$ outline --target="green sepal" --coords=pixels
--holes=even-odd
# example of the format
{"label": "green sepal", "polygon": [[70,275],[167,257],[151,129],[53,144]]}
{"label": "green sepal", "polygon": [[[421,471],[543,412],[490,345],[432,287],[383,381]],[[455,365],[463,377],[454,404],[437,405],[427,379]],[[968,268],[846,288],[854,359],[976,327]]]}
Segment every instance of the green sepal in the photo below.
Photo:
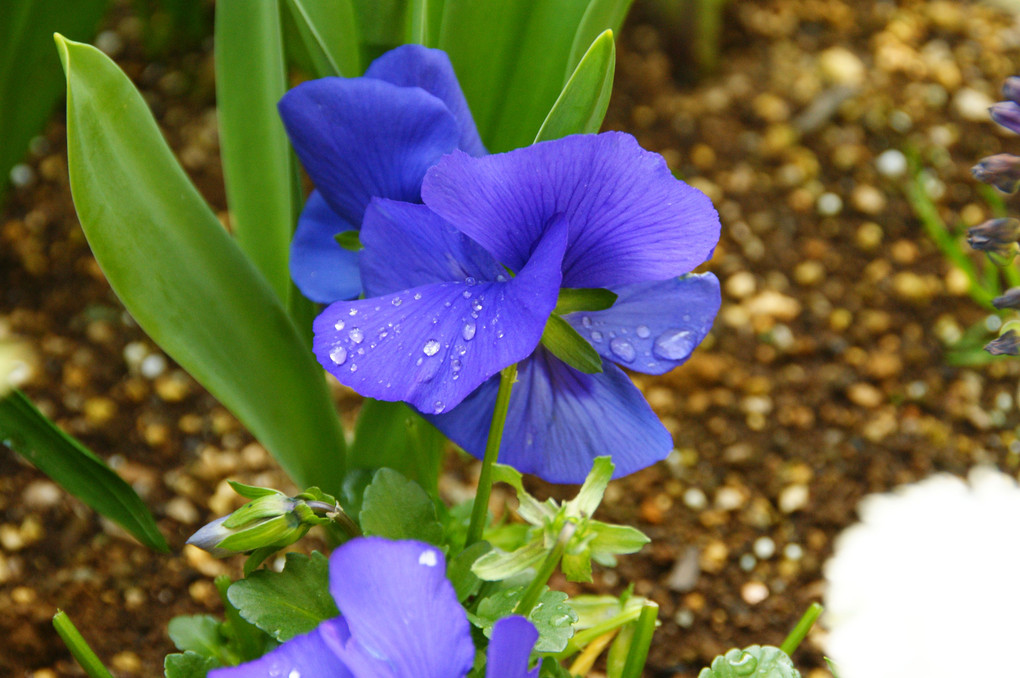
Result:
{"label": "green sepal", "polygon": [[776,647],[753,645],[743,649],[732,649],[714,659],[710,668],[703,668],[697,678],[800,678],[801,674],[797,670],[789,656]]}
{"label": "green sepal", "polygon": [[617,301],[618,295],[610,290],[602,288],[561,288],[559,294],[554,312],[559,315],[583,311],[599,311],[609,309]]}
{"label": "green sepal", "polygon": [[226,481],[238,495],[250,500],[266,496],[277,494],[284,494],[277,490],[269,488],[248,485],[232,480]]}
{"label": "green sepal", "polygon": [[320,553],[314,551],[311,556],[294,553],[286,553],[286,563],[283,571],[279,573],[263,569],[233,583],[228,590],[228,599],[237,609],[242,618],[280,642],[284,642],[298,635],[311,631],[323,621],[337,616],[339,612],[329,590],[329,578],[328,559]]}
{"label": "green sepal", "polygon": [[274,517],[230,535],[219,542],[216,547],[232,551],[243,552],[264,548],[272,548],[276,550],[293,543],[302,537],[310,529],[309,525],[303,524],[294,515],[288,514]]}
{"label": "green sepal", "polygon": [[333,237],[340,247],[349,251],[356,252],[363,249],[363,245],[360,240],[360,232],[357,230],[346,230],[338,233]]}
{"label": "green sepal", "polygon": [[603,371],[601,358],[595,349],[565,320],[555,313],[550,315],[541,338],[541,344],[558,358],[579,371],[588,374],[600,373]]}
{"label": "green sepal", "polygon": [[223,523],[226,528],[239,528],[256,521],[284,515],[292,511],[297,503],[282,493],[275,493],[271,495],[264,495],[247,503],[229,515]]}

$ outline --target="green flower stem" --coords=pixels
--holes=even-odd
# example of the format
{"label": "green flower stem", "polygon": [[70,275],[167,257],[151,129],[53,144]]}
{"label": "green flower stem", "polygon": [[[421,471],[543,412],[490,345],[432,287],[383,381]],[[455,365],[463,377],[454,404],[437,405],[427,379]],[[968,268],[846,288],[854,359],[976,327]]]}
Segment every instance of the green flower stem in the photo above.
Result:
{"label": "green flower stem", "polygon": [[54,615],[52,623],[55,629],[75,659],[84,670],[88,678],[113,678],[112,674],[107,670],[98,657],[92,650],[65,612],[60,610]]}
{"label": "green flower stem", "polygon": [[785,639],[780,647],[783,652],[790,656],[796,650],[824,609],[819,603],[812,603],[793,629]]}
{"label": "green flower stem", "polygon": [[640,606],[620,612],[609,619],[598,623],[588,628],[576,632],[562,652],[552,655],[558,659],[564,659],[579,651],[600,636],[617,629],[637,619],[641,612]]}
{"label": "green flower stem", "polygon": [[636,624],[636,628],[622,673],[620,678],[640,678],[645,664],[654,632],[659,608],[657,604],[647,600],[642,607]]}
{"label": "green flower stem", "polygon": [[527,617],[536,605],[548,581],[562,557],[566,546],[576,529],[573,523],[568,522],[563,527],[558,536],[555,546],[546,556],[534,578],[525,591],[514,610],[514,614],[518,614]]}
{"label": "green flower stem", "polygon": [[362,532],[357,524],[339,505],[316,500],[306,500],[305,503],[317,514],[323,515],[331,520],[333,524],[339,527],[350,538],[361,536]]}
{"label": "green flower stem", "polygon": [[514,364],[501,371],[496,403],[488,437],[465,545],[465,548],[481,540],[487,520],[492,481],[492,467],[497,459],[505,425],[512,385],[516,379],[518,365]]}

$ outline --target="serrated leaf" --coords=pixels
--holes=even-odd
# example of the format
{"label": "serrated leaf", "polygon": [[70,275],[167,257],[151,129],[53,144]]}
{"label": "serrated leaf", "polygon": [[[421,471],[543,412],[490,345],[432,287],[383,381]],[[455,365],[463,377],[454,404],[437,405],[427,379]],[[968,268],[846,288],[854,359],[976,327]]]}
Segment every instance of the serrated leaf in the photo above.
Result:
{"label": "serrated leaf", "polygon": [[[539,632],[539,638],[533,649],[538,652],[558,652],[563,650],[574,631],[573,625],[577,620],[577,615],[567,601],[569,597],[563,592],[546,589],[541,595],[528,617]],[[501,590],[479,602],[476,613],[468,616],[472,623],[482,629],[488,637],[495,622],[500,619],[511,615],[524,592],[525,585]]]}
{"label": "serrated leaf", "polygon": [[208,671],[214,668],[218,668],[220,664],[212,659],[189,651],[179,654],[173,654],[167,655],[164,661],[164,674],[166,678],[206,678]]}
{"label": "serrated leaf", "polygon": [[789,656],[777,647],[752,645],[742,650],[735,648],[714,659],[710,668],[705,668],[698,674],[698,678],[800,678],[801,674],[797,670]]}
{"label": "serrated leaf", "polygon": [[167,629],[168,634],[176,647],[183,652],[192,652],[201,656],[216,660],[220,663],[229,663],[232,653],[228,647],[229,640],[222,632],[222,625],[220,621],[209,615],[176,616],[170,620]]}
{"label": "serrated leaf", "polygon": [[0,399],[0,440],[33,464],[68,492],[80,499],[99,513],[120,525],[143,544],[155,550],[166,552],[170,550],[149,509],[129,484],[122,479],[99,458],[75,439],[65,433],[37,409],[22,392],[14,390]]}
{"label": "serrated leaf", "polygon": [[590,134],[597,133],[606,114],[613,85],[615,62],[615,47],[612,30],[607,30],[595,39],[560,93],[535,137],[535,142],[557,139],[572,134]]}
{"label": "serrated leaf", "polygon": [[141,95],[122,71],[95,47],[56,38],[68,85],[67,104],[68,163],[71,189],[79,219],[94,254],[110,284],[137,323],[172,357],[227,407],[264,444],[299,486],[317,485],[334,494],[341,484],[345,443],[322,372],[269,284],[231,239],[174,158]]}
{"label": "serrated leaf", "polygon": [[588,374],[599,373],[603,371],[601,358],[595,349],[568,322],[558,315],[552,314],[549,318],[542,334],[541,341],[542,345],[562,361],[581,372]]}
{"label": "serrated leaf", "polygon": [[384,468],[378,471],[365,491],[360,514],[360,525],[364,534],[380,536],[392,539],[415,539],[437,545],[442,544],[444,535],[442,526],[438,520],[432,499],[420,486],[392,469]]}
{"label": "serrated leaf", "polygon": [[283,571],[278,573],[266,570],[256,571],[247,578],[235,582],[228,590],[228,599],[237,609],[242,618],[281,642],[312,630],[325,620],[338,616],[339,612],[329,592],[329,571],[327,558],[320,553],[314,552],[311,557],[295,553],[286,553],[286,563]]}

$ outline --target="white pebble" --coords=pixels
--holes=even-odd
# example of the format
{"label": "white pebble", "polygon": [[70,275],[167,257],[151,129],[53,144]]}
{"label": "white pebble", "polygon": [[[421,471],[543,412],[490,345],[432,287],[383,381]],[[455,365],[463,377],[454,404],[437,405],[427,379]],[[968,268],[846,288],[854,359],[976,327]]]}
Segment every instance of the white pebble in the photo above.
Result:
{"label": "white pebble", "polygon": [[907,160],[904,154],[900,151],[896,149],[888,149],[880,154],[876,159],[875,163],[877,171],[882,175],[888,178],[898,178],[902,176],[906,173],[908,166]]}
{"label": "white pebble", "polygon": [[22,188],[29,186],[35,181],[35,171],[28,165],[20,163],[13,166],[9,172],[9,177],[10,181],[15,187]]}
{"label": "white pebble", "polygon": [[806,485],[798,484],[788,486],[781,491],[778,502],[779,507],[782,512],[788,514],[802,509],[807,505],[809,498],[809,489]]}
{"label": "white pebble", "polygon": [[826,192],[819,196],[817,203],[817,209],[819,213],[824,216],[834,216],[841,212],[843,205],[842,199],[837,194],[830,192]]}
{"label": "white pebble", "polygon": [[153,353],[146,356],[141,362],[139,369],[142,376],[148,379],[154,379],[162,374],[166,370],[167,364],[165,357],[161,354],[157,353]]}
{"label": "white pebble", "polygon": [[706,507],[708,502],[705,494],[701,489],[692,487],[686,490],[683,495],[684,504],[689,508],[696,511],[702,510]]}
{"label": "white pebble", "polygon": [[770,558],[776,553],[776,546],[774,541],[770,537],[764,536],[756,540],[753,545],[753,550],[758,559],[765,560]]}

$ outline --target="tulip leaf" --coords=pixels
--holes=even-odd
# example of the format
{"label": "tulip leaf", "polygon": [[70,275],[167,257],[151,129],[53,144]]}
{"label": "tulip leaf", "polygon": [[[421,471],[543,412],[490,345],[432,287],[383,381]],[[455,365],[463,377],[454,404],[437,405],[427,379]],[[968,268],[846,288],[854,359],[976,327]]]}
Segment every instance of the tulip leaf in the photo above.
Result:
{"label": "tulip leaf", "polygon": [[13,390],[6,397],[0,398],[0,440],[33,464],[60,486],[104,516],[115,522],[148,547],[163,552],[170,550],[147,507],[127,482],[122,479],[98,457],[73,438],[62,431],[39,411],[21,391]]}
{"label": "tulip leaf", "polygon": [[348,464],[351,469],[360,468],[376,469],[386,467],[393,469],[419,484],[434,497],[438,496],[437,484],[443,452],[446,444],[445,437],[411,408],[400,402],[389,402],[366,399],[363,404],[356,423],[354,440],[349,450]]}
{"label": "tulip leaf", "polygon": [[589,374],[599,373],[603,371],[601,358],[597,352],[566,320],[554,313],[549,317],[541,339],[542,345],[555,355],[559,359],[581,372]]}
{"label": "tulip leaf", "polygon": [[358,251],[364,248],[360,240],[360,232],[357,230],[347,230],[337,233],[334,237],[337,243],[344,249],[350,251]]}
{"label": "tulip leaf", "polygon": [[589,134],[598,132],[606,113],[613,85],[615,65],[615,47],[612,31],[606,30],[595,39],[567,82],[536,135],[535,142],[560,138],[572,134]]}
{"label": "tulip leaf", "polygon": [[433,501],[421,486],[389,468],[383,468],[375,473],[372,481],[365,490],[359,517],[361,528],[366,535],[373,535],[395,540],[402,539],[413,539],[439,545],[443,543],[443,529],[438,520]]}
{"label": "tulip leaf", "polygon": [[279,573],[265,569],[254,572],[245,579],[234,582],[228,590],[227,598],[243,619],[282,642],[312,630],[321,622],[337,616],[338,610],[329,590],[329,568],[327,558],[316,551],[309,556],[292,552],[286,554],[286,563],[283,571]]}
{"label": "tulip leaf", "polygon": [[[344,76],[353,77],[361,75],[360,46],[354,8],[350,0],[284,0],[288,10],[288,15],[297,34],[298,41],[303,49],[305,66],[314,77]],[[293,40],[286,46],[292,50],[296,46]]]}
{"label": "tulip leaf", "polygon": [[618,32],[634,0],[591,0],[577,28],[571,48],[570,55],[566,68],[566,77],[570,76],[589,48],[592,43],[603,31],[608,30]]}
{"label": "tulip leaf", "polygon": [[559,294],[554,312],[560,315],[582,311],[598,311],[605,310],[611,307],[619,296],[611,290],[599,288],[562,288]]}
{"label": "tulip leaf", "polygon": [[94,254],[110,284],[133,317],[149,336],[228,408],[262,442],[299,486],[317,486],[338,495],[343,475],[344,438],[321,371],[269,284],[229,237],[174,158],[138,91],[116,65],[95,48],[56,37],[67,78],[67,125],[70,184],[80,222]]}
{"label": "tulip leaf", "polygon": [[734,648],[715,658],[709,668],[702,669],[697,678],[800,678],[801,674],[797,670],[789,656],[777,647],[753,645],[743,649]]}
{"label": "tulip leaf", "polygon": [[221,0],[216,3],[215,40],[215,64],[217,112],[222,163],[232,231],[239,245],[269,282],[283,303],[287,304],[292,290],[288,262],[294,212],[292,201],[292,154],[276,105],[287,89],[279,8],[275,0],[252,3],[248,0]]}

